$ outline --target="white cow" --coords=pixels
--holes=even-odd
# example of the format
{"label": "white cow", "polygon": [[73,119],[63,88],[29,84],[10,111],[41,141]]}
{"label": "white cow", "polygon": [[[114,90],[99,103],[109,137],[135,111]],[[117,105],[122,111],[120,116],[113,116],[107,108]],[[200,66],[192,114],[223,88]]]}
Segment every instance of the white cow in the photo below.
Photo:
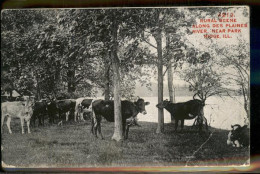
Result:
{"label": "white cow", "polygon": [[1,132],[2,130],[5,117],[7,117],[7,122],[6,122],[10,135],[12,132],[10,126],[11,119],[14,118],[20,118],[22,130],[22,134],[24,134],[24,121],[28,122],[27,123],[28,133],[32,133],[30,131],[30,120],[33,113],[34,98],[29,98],[25,101],[7,102],[2,103],[1,106],[2,117],[1,118]]}

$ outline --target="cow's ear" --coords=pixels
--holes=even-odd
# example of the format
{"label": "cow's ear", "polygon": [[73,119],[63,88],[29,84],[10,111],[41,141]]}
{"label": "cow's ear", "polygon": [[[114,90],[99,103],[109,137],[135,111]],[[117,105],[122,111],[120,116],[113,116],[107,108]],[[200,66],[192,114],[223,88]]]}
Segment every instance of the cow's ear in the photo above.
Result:
{"label": "cow's ear", "polygon": [[149,105],[151,103],[149,102],[145,102],[145,105]]}
{"label": "cow's ear", "polygon": [[232,124],[231,126],[232,130],[234,126]]}

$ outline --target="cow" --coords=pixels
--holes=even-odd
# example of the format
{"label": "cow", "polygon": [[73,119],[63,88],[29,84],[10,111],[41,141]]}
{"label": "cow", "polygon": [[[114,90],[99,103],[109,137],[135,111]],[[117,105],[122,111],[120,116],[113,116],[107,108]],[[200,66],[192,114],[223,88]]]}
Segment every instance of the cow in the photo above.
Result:
{"label": "cow", "polygon": [[85,113],[88,114],[92,113],[92,102],[96,101],[93,99],[84,99],[79,106],[80,108],[80,117],[84,120],[83,116]]}
{"label": "cow", "polygon": [[52,124],[56,123],[55,122],[55,118],[58,111],[56,107],[56,103],[55,100],[51,99],[51,100],[47,102],[47,111],[49,119],[49,123]]}
{"label": "cow", "polygon": [[[69,115],[70,114],[74,114],[75,110],[76,101],[72,99],[65,99],[63,100],[56,100],[55,102],[58,115],[59,113],[59,117],[60,123],[59,121],[58,125],[62,124],[63,119],[64,120],[68,121]],[[63,116],[63,115],[65,114],[65,120]]]}
{"label": "cow", "polygon": [[43,125],[44,127],[44,117],[47,113],[47,104],[46,100],[42,99],[44,100],[38,101],[36,101],[34,105],[33,114],[31,120],[32,123],[35,127],[35,121],[38,117],[39,123],[38,125]]}
{"label": "cow", "polygon": [[227,145],[232,145],[234,147],[248,147],[249,145],[249,129],[246,124],[245,126],[244,124],[243,128],[241,125],[237,124],[233,125],[231,125],[232,130],[229,132],[227,141]]}
{"label": "cow", "polygon": [[[103,136],[101,130],[101,121],[103,116],[108,122],[114,122],[114,101],[110,100],[109,101],[103,100],[97,100],[92,102],[92,111],[93,109],[92,118],[92,126],[91,130],[93,134],[97,137],[97,129],[99,133],[103,140]],[[145,109],[145,105],[149,105],[150,103],[149,102],[145,102],[144,99],[138,98],[137,102],[133,102],[126,100],[121,101],[122,124],[123,128],[123,134],[125,139],[129,138],[128,137],[129,128],[129,124],[126,124],[126,120],[129,118],[136,118],[136,117],[138,113],[147,114],[146,110]]]}
{"label": "cow", "polygon": [[91,106],[93,99],[81,98],[77,98],[79,99],[76,99],[75,111],[74,118],[75,123],[78,120],[85,121],[84,116],[83,118],[84,113],[91,113],[92,111],[90,106]]}
{"label": "cow", "polygon": [[12,132],[10,126],[11,119],[14,118],[19,118],[21,122],[22,132],[23,135],[24,133],[24,121],[26,121],[27,125],[28,133],[32,133],[30,131],[30,120],[32,116],[33,112],[34,102],[34,98],[29,98],[25,101],[6,102],[5,102],[1,104],[1,111],[2,115],[1,120],[1,130],[2,130],[5,117],[7,117],[7,122],[6,122],[10,135]]}
{"label": "cow", "polygon": [[180,119],[181,121],[181,130],[183,130],[184,124],[184,120],[187,119],[193,119],[197,117],[201,119],[197,119],[198,122],[199,120],[199,129],[201,132],[203,120],[206,124],[206,129],[208,129],[207,120],[203,115],[203,107],[206,105],[200,100],[196,99],[185,102],[179,103],[171,103],[170,101],[166,100],[156,105],[157,108],[164,108],[171,114],[171,118],[175,120],[175,131],[177,131],[178,123]]}

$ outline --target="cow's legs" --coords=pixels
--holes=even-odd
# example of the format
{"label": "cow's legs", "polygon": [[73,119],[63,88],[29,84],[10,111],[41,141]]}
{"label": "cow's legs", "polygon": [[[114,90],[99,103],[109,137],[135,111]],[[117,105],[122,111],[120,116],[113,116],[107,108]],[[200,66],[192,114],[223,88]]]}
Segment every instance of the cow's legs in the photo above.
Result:
{"label": "cow's legs", "polygon": [[184,126],[184,119],[182,119],[181,122],[181,130],[183,130]]}
{"label": "cow's legs", "polygon": [[99,121],[98,126],[98,130],[102,140],[103,138],[104,140],[101,130],[101,123]]}
{"label": "cow's legs", "polygon": [[197,122],[197,118],[195,118],[195,120],[192,126],[192,127],[195,126],[196,126]]}
{"label": "cow's legs", "polygon": [[68,120],[70,112],[66,112],[66,123]]}
{"label": "cow's legs", "polygon": [[78,112],[79,111],[75,110],[74,115],[74,122],[77,122]]}
{"label": "cow's legs", "polygon": [[39,124],[38,122],[38,126],[42,126],[41,114],[38,114],[37,116]]}
{"label": "cow's legs", "polygon": [[41,116],[42,122],[43,127],[44,125],[44,116],[46,115],[42,114]]}
{"label": "cow's legs", "polygon": [[34,113],[31,118],[32,122],[32,126],[35,127],[35,119],[36,121]]}
{"label": "cow's legs", "polygon": [[22,134],[24,134],[24,119],[22,118],[20,118],[22,130]]}
{"label": "cow's legs", "polygon": [[10,127],[11,117],[9,115],[7,118],[7,122],[6,123],[10,134],[12,134],[12,132]]}
{"label": "cow's legs", "polygon": [[91,122],[92,122],[92,126],[91,130],[93,134],[97,137],[97,131],[98,121],[100,120],[101,122],[101,120],[96,118],[101,117],[101,116],[95,114],[94,110],[92,113]]}
{"label": "cow's legs", "polygon": [[91,117],[91,133],[94,134],[94,119],[95,118]]}
{"label": "cow's legs", "polygon": [[2,112],[1,123],[1,132],[3,132],[3,127],[5,116]]}
{"label": "cow's legs", "polygon": [[177,131],[177,129],[179,121],[178,119],[175,119],[175,131]]}
{"label": "cow's legs", "polygon": [[203,122],[203,116],[201,115],[199,115],[198,118],[199,132],[203,131],[202,130]]}
{"label": "cow's legs", "polygon": [[83,121],[83,122],[87,121],[84,119],[84,112],[82,112],[79,116],[79,120]]}
{"label": "cow's legs", "polygon": [[30,131],[30,119],[29,119],[27,120],[26,121],[27,125],[28,133],[32,133]]}
{"label": "cow's legs", "polygon": [[[59,112],[59,117],[58,115],[59,119],[58,126],[63,124],[63,114],[60,110]],[[66,116],[65,115],[65,117],[66,117]]]}
{"label": "cow's legs", "polygon": [[128,139],[128,134],[130,126],[130,125],[127,124],[126,127],[126,135],[125,139]]}
{"label": "cow's legs", "polygon": [[50,114],[48,114],[49,119],[49,123],[52,124],[52,120],[50,116]]}
{"label": "cow's legs", "polygon": [[125,130],[126,126],[126,120],[122,120],[122,126],[124,139],[127,139],[127,134],[126,136],[127,132],[126,134],[126,128]]}
{"label": "cow's legs", "polygon": [[97,133],[98,125],[101,125],[98,123],[98,119],[93,118],[93,124],[94,134],[97,138]]}
{"label": "cow's legs", "polygon": [[208,131],[208,126],[207,119],[203,116],[204,121],[206,126],[206,130]]}

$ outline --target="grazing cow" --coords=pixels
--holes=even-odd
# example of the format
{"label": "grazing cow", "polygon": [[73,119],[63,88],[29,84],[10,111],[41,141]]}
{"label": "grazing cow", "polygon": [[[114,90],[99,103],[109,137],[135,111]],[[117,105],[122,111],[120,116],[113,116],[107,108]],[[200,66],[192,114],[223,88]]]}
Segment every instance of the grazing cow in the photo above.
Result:
{"label": "grazing cow", "polygon": [[[92,128],[91,130],[93,134],[97,137],[97,129],[103,140],[103,136],[101,132],[101,122],[102,116],[109,122],[114,122],[114,101],[97,100],[93,102],[92,103],[92,108],[93,112],[92,121]],[[126,124],[126,120],[131,117],[135,119],[138,113],[146,114],[145,105],[149,105],[149,102],[144,102],[144,100],[142,99],[138,99],[137,102],[131,102],[126,100],[122,101],[121,102],[122,121],[123,131],[124,138],[127,139],[128,138],[129,126],[131,124]]]}
{"label": "grazing cow", "polygon": [[227,141],[227,145],[232,145],[234,147],[248,147],[249,145],[249,128],[247,128],[247,125],[245,125],[242,127],[238,124],[234,124],[236,125],[231,125],[232,130],[229,132]]}
{"label": "grazing cow", "polygon": [[[70,114],[74,114],[75,110],[76,101],[72,99],[65,99],[63,100],[59,100],[55,101],[57,112],[59,113],[59,117],[60,121],[58,124],[58,125],[62,124],[63,119],[64,120],[68,121],[69,115]],[[66,116],[65,120],[63,116],[65,114]]]}
{"label": "grazing cow", "polygon": [[47,104],[46,100],[43,100],[35,102],[34,106],[33,113],[31,120],[33,125],[35,126],[35,121],[38,117],[39,122],[39,125],[43,125],[44,127],[44,117],[47,113]]}
{"label": "grazing cow", "polygon": [[166,100],[165,100],[155,106],[162,109],[163,108],[164,108],[169,112],[170,112],[172,120],[173,119],[175,119],[175,132],[177,129],[179,120],[181,120],[181,128],[183,131],[184,124],[184,120],[187,119],[193,119],[198,116],[198,118],[202,118],[197,120],[201,123],[198,124],[200,125],[199,128],[201,132],[203,120],[206,124],[206,128],[208,129],[207,121],[205,117],[203,115],[203,108],[205,104],[200,100],[196,99],[185,102],[181,103],[171,103],[170,101]]}
{"label": "grazing cow", "polygon": [[24,134],[24,121],[28,122],[27,123],[28,134],[29,132],[30,134],[30,120],[32,116],[33,112],[34,103],[34,99],[33,98],[29,98],[29,99],[23,102],[21,101],[11,102],[7,102],[0,104],[2,105],[1,108],[2,115],[1,119],[1,130],[2,130],[5,117],[7,117],[7,122],[6,122],[10,135],[12,132],[10,126],[11,118],[20,118],[22,130],[22,134]]}

